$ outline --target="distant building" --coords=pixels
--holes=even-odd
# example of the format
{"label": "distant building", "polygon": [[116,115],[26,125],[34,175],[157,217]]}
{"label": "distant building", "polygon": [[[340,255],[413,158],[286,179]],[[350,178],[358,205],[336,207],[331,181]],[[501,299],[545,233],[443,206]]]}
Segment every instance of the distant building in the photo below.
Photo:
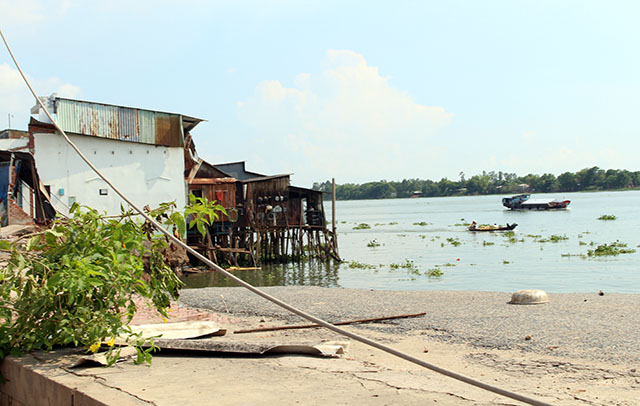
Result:
{"label": "distant building", "polygon": [[28,151],[29,133],[25,131],[9,129],[4,130],[0,131],[0,150],[9,151]]}
{"label": "distant building", "polygon": [[[42,98],[58,124],[96,167],[136,204],[157,207],[161,202],[175,201],[179,208],[185,207],[187,192],[185,181],[185,139],[190,138],[189,132],[203,120],[179,114],[170,113],[62,98],[54,96]],[[50,201],[58,212],[66,214],[74,202],[111,214],[119,214],[122,201],[88,166],[68,144],[37,104],[31,111],[33,116],[29,125],[29,147],[35,158],[42,183],[50,194]]]}

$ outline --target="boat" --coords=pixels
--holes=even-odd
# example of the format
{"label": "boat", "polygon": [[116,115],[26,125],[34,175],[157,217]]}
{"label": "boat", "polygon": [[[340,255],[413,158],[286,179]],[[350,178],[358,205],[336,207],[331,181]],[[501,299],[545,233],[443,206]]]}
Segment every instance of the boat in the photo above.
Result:
{"label": "boat", "polygon": [[531,195],[529,194],[521,194],[502,199],[502,205],[512,210],[549,210],[566,209],[570,202],[570,200],[542,199],[530,199]]}
{"label": "boat", "polygon": [[482,225],[478,226],[474,220],[468,228],[469,231],[477,232],[500,231],[510,231],[516,228],[517,223],[509,224],[507,222],[506,226],[493,225]]}

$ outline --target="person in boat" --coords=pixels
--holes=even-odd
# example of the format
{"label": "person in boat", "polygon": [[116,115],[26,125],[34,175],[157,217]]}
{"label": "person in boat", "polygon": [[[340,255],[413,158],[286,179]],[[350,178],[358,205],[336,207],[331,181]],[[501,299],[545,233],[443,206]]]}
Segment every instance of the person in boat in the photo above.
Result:
{"label": "person in boat", "polygon": [[476,221],[473,221],[470,226],[469,229],[470,230],[475,230],[477,225]]}

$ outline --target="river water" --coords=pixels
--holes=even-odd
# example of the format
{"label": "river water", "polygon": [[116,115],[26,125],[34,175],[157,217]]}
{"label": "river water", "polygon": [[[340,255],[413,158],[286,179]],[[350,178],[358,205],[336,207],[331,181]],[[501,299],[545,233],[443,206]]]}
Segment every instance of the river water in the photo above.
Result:
{"label": "river water", "polygon": [[[310,285],[332,287],[396,290],[466,290],[511,292],[522,289],[542,289],[548,292],[598,292],[640,293],[640,252],[601,257],[587,257],[587,252],[600,244],[610,244],[617,241],[627,244],[627,248],[640,250],[640,191],[586,193],[536,194],[532,199],[555,198],[572,200],[569,209],[556,211],[509,211],[501,205],[501,196],[469,196],[434,198],[345,201],[336,202],[339,249],[343,264],[309,262],[298,264],[264,266],[260,271],[236,271],[237,275],[257,286],[288,285]],[[469,232],[464,224],[474,220],[481,224],[518,223],[514,234]],[[234,285],[213,273],[188,276],[184,279],[189,287]],[[616,215],[616,221],[597,220],[601,215]],[[361,223],[369,224],[370,229],[353,229]],[[442,276],[433,276],[435,268],[441,272]],[[330,217],[331,202],[325,206]]]}

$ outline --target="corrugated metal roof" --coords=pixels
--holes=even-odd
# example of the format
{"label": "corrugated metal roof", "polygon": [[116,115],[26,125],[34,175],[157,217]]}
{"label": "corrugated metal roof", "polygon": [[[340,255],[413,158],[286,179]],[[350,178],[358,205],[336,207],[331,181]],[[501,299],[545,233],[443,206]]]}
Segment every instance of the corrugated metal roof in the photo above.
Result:
{"label": "corrugated metal roof", "polygon": [[55,102],[56,119],[61,128],[67,132],[126,141],[173,147],[184,147],[184,133],[189,131],[203,120],[178,114],[169,113],[75,100],[56,97]]}

